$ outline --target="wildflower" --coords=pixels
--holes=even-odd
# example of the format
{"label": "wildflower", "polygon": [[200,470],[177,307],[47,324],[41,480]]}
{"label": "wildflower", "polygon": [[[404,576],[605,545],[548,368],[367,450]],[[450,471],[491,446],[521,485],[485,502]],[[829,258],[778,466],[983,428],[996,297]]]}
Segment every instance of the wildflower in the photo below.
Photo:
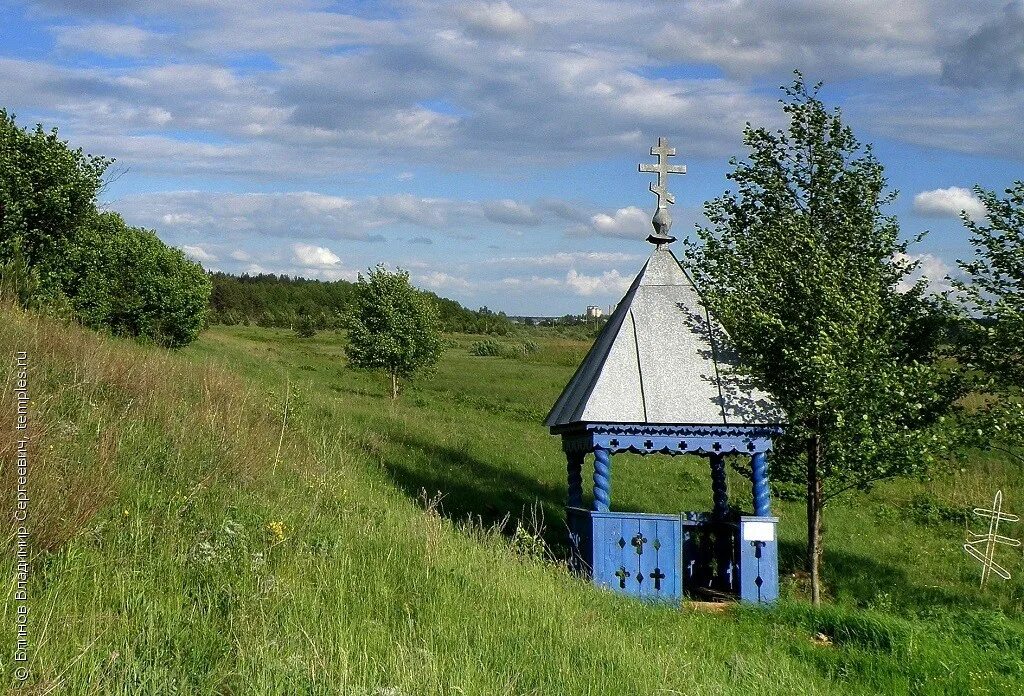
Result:
{"label": "wildflower", "polygon": [[267,524],[267,529],[277,542],[281,542],[285,540],[285,534],[286,528],[283,522],[279,521],[272,521]]}

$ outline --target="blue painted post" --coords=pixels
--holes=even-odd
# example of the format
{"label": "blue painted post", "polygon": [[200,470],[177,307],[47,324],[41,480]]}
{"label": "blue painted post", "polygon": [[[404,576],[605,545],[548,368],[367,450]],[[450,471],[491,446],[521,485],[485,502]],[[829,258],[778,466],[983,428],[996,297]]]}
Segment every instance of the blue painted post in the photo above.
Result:
{"label": "blue painted post", "polygon": [[714,519],[719,520],[724,519],[728,514],[728,499],[725,464],[723,454],[714,453],[709,456],[712,481],[713,503],[713,515]]}
{"label": "blue painted post", "polygon": [[742,516],[740,520],[739,541],[740,546],[739,559],[740,567],[739,592],[741,601],[755,603],[771,603],[778,599],[778,563],[776,529],[778,518]]}
{"label": "blue painted post", "polygon": [[732,564],[733,534],[731,528],[726,527],[725,522],[729,512],[726,473],[724,455],[717,453],[712,453],[709,457],[712,481],[713,503],[712,518],[715,522],[715,537],[714,560],[716,568],[716,586],[720,589],[726,591],[733,591],[731,578]]}
{"label": "blue painted post", "polygon": [[756,453],[752,455],[752,474],[754,509],[754,516],[766,517],[771,515],[770,506],[770,493],[767,470],[767,461],[765,453]]}
{"label": "blue painted post", "polygon": [[606,512],[610,511],[611,475],[611,455],[607,449],[597,447],[594,451],[594,472],[593,476],[594,488],[594,499],[593,510],[600,512]]}
{"label": "blue painted post", "polygon": [[582,477],[582,467],[584,459],[584,452],[569,452],[567,455],[567,478],[568,486],[567,507],[582,507],[583,502]]}

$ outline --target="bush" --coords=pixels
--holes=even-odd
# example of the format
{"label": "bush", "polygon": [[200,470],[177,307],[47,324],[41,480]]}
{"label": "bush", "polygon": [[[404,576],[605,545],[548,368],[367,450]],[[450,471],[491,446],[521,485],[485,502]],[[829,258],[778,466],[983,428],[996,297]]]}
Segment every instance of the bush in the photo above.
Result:
{"label": "bush", "polygon": [[502,352],[502,346],[495,340],[491,338],[487,338],[480,341],[477,341],[470,345],[468,351],[470,355],[486,357],[493,356],[499,356]]}
{"label": "bush", "polygon": [[39,286],[38,275],[33,268],[29,267],[26,259],[20,248],[20,244],[16,241],[9,261],[0,262],[0,301],[15,301],[22,307],[32,307],[38,303],[39,295]]}
{"label": "bush", "polygon": [[188,260],[181,251],[167,246],[151,231],[130,227],[115,213],[96,211],[96,199],[109,159],[84,154],[58,138],[56,129],[46,133],[40,125],[31,131],[20,128],[6,111],[0,109],[0,279],[8,295],[14,295],[22,306],[40,306],[50,311],[68,312],[88,327],[108,329],[112,334],[145,337],[172,348],[191,342],[203,326],[212,284],[201,266]]}
{"label": "bush", "polygon": [[309,315],[301,315],[295,323],[294,328],[296,335],[302,338],[311,338],[315,336],[319,327],[319,322]]}
{"label": "bush", "polygon": [[527,356],[540,350],[539,345],[530,339],[521,344],[504,344],[492,338],[487,338],[470,344],[468,351],[470,355],[485,357],[517,358]]}
{"label": "bush", "polygon": [[76,315],[82,323],[93,328],[104,328],[114,334],[146,338],[168,347],[180,347],[194,340],[203,326],[211,286],[211,282],[201,266],[187,259],[180,250],[167,246],[152,231],[128,226],[117,213],[100,213],[76,236],[63,244],[60,267],[47,270],[57,281],[57,286],[67,297]]}

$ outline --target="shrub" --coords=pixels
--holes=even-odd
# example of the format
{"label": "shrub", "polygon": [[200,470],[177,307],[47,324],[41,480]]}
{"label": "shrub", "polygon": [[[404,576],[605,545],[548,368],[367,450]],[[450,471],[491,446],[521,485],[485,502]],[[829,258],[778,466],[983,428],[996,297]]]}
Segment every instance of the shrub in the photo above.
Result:
{"label": "shrub", "polygon": [[112,160],[84,154],[58,138],[56,129],[46,133],[40,125],[31,131],[19,127],[7,112],[0,108],[0,279],[7,294],[16,297],[22,306],[42,306],[49,311],[67,312],[91,328],[105,328],[115,334],[143,337],[172,348],[192,342],[203,326],[212,284],[200,265],[189,261],[181,251],[167,246],[152,231],[130,227],[115,213],[96,211],[96,196],[103,182],[103,175]]}
{"label": "shrub", "polygon": [[485,357],[500,357],[512,359],[527,356],[540,350],[539,345],[530,339],[521,344],[503,344],[493,338],[486,338],[470,344],[468,351],[470,355]]}
{"label": "shrub", "polygon": [[20,243],[16,240],[9,260],[5,262],[0,261],[0,301],[15,301],[22,307],[30,307],[37,304],[39,297],[39,286],[38,275],[33,268],[29,267],[26,259],[20,248]]}
{"label": "shrub", "polygon": [[491,338],[486,338],[472,343],[468,350],[470,355],[485,357],[490,357],[502,355],[502,346],[495,340]]}
{"label": "shrub", "polygon": [[105,328],[114,334],[147,338],[167,347],[179,347],[194,340],[203,326],[211,285],[209,278],[201,266],[187,259],[180,250],[167,246],[152,231],[128,226],[117,213],[100,213],[73,238],[65,241],[59,254],[60,264],[47,268],[47,273],[57,280],[57,287],[69,300],[76,315],[82,323],[93,328]]}
{"label": "shrub", "polygon": [[294,326],[294,330],[297,336],[304,338],[311,338],[315,336],[319,327],[319,322],[309,315],[300,315]]}

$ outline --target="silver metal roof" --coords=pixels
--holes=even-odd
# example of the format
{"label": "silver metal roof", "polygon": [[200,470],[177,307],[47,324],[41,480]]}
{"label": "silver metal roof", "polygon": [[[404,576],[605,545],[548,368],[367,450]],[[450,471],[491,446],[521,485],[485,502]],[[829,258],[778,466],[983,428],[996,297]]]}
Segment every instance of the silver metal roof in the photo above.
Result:
{"label": "silver metal roof", "polygon": [[545,425],[553,427],[583,422],[706,425],[773,425],[783,423],[783,415],[769,395],[748,385],[731,369],[735,361],[723,352],[724,329],[707,312],[691,280],[667,246],[659,245],[641,270],[582,363],[548,415]]}

